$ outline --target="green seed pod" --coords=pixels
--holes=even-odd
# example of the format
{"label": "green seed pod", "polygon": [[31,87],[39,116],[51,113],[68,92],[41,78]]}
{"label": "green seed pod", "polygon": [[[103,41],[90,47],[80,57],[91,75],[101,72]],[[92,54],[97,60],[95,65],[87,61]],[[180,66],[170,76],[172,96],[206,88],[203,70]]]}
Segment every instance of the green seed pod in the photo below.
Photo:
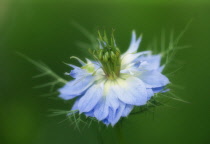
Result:
{"label": "green seed pod", "polygon": [[114,59],[115,61],[116,56],[112,50],[110,54],[113,61]]}
{"label": "green seed pod", "polygon": [[105,54],[106,59],[108,60],[110,57],[109,53],[107,51]]}
{"label": "green seed pod", "polygon": [[101,48],[98,52],[98,58],[101,59],[103,58],[103,50]]}

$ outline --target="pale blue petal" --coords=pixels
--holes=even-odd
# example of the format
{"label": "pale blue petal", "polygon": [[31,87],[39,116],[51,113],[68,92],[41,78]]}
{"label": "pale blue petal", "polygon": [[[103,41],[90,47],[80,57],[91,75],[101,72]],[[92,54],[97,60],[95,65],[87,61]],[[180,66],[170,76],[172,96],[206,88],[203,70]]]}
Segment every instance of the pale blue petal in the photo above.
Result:
{"label": "pale blue petal", "polygon": [[124,111],[123,109],[122,117],[127,117],[133,109],[134,106],[132,105],[126,105]]}
{"label": "pale blue petal", "polygon": [[100,121],[106,118],[108,115],[109,114],[108,105],[107,106],[105,99],[104,101],[104,97],[102,97],[99,103],[96,105],[94,113],[95,117]]}
{"label": "pale blue petal", "polygon": [[86,116],[91,117],[95,117],[94,114],[94,110],[92,110],[90,111],[85,113]]}
{"label": "pale blue petal", "polygon": [[104,93],[105,95],[103,100],[106,102],[104,102],[108,107],[108,116],[107,118],[109,122],[113,125],[119,120],[122,115],[122,113],[126,104],[125,104],[119,100],[116,94],[115,93],[115,87],[113,85],[117,84],[112,81],[107,81],[105,84],[105,89]]}
{"label": "pale blue petal", "polygon": [[164,85],[163,87],[159,87],[153,88],[152,89],[154,93],[160,93],[158,92],[163,93],[169,91],[169,89],[165,89]]}
{"label": "pale blue petal", "polygon": [[112,84],[111,86],[112,81],[108,81],[105,83],[104,90],[104,96],[101,98],[100,103],[99,101],[97,105],[94,109],[94,115],[98,120],[102,120],[107,117],[107,116],[111,114],[114,118],[115,114],[115,113],[119,107],[119,104],[120,102],[118,98],[113,91]]}
{"label": "pale blue petal", "polygon": [[154,94],[153,90],[151,89],[147,89],[147,100],[150,100],[151,98]]}
{"label": "pale blue petal", "polygon": [[72,110],[79,110],[78,105],[79,99],[77,99],[72,107],[71,111]]}
{"label": "pale blue petal", "polygon": [[63,87],[59,89],[60,95],[58,96],[65,100],[67,100],[71,99],[75,97],[83,94],[87,88],[91,86],[94,82],[94,77],[92,75],[88,75],[90,76],[82,77],[83,78],[73,80],[69,82]]}
{"label": "pale blue petal", "polygon": [[109,110],[108,117],[106,118],[109,123],[113,122],[112,121],[115,117],[115,112],[117,111],[113,111],[110,107],[108,110]]}
{"label": "pale blue petal", "polygon": [[155,71],[146,71],[144,72],[138,77],[145,83],[146,87],[146,88],[150,88],[161,87],[167,85],[169,82],[168,78],[160,73],[161,72]]}
{"label": "pale blue petal", "polygon": [[141,64],[141,61],[136,61],[138,62],[135,62],[134,66],[135,68],[139,68]]}
{"label": "pale blue petal", "polygon": [[105,118],[102,122],[107,126],[111,123],[106,119]]}
{"label": "pale blue petal", "polygon": [[111,124],[113,126],[118,122],[122,115],[125,108],[125,105],[127,105],[121,102],[120,103],[120,104],[118,108],[115,112],[111,109],[109,109],[109,113],[108,120]]}
{"label": "pale blue petal", "polygon": [[107,105],[114,111],[116,111],[116,110],[119,106],[119,100],[116,94],[115,93],[114,86],[113,88],[114,83],[111,81],[112,82],[107,81],[105,84],[105,92],[106,90],[104,100],[105,100]]}
{"label": "pale blue petal", "polygon": [[137,62],[135,61],[137,60],[139,56],[151,53],[151,51],[142,51],[144,52],[132,53],[128,53],[121,56],[121,67],[122,69],[127,68],[125,67],[133,62]]}
{"label": "pale blue petal", "polygon": [[166,65],[162,65],[162,66],[158,68],[158,70],[161,74],[163,70],[164,70],[165,66]]}
{"label": "pale blue petal", "polygon": [[73,70],[71,70],[70,75],[71,77],[75,78],[79,78],[84,77],[84,76],[89,74],[86,70],[82,69],[79,67],[73,65],[69,65],[75,69]]}
{"label": "pale blue petal", "polygon": [[96,84],[92,86],[87,90],[87,91],[80,99],[78,105],[78,107],[80,111],[80,113],[83,112],[88,112],[92,110],[97,104],[102,97],[103,95],[103,85],[101,84]]}
{"label": "pale blue petal", "polygon": [[146,64],[144,63],[145,64],[141,63],[143,64],[139,66],[142,68],[148,70],[158,70],[160,66],[161,59],[161,55],[151,55],[147,56],[142,56],[136,61],[139,61],[144,62],[145,60]]}
{"label": "pale blue petal", "polygon": [[160,87],[152,88],[153,92],[156,93],[160,92],[164,89],[164,85],[163,87]]}
{"label": "pale blue petal", "polygon": [[132,33],[132,35],[131,42],[129,47],[127,51],[125,52],[128,53],[133,53],[137,51],[140,43],[142,39],[142,37],[139,37],[136,41],[136,34],[134,30]]}
{"label": "pale blue petal", "polygon": [[75,111],[76,112],[71,112],[66,115],[68,116],[74,114],[72,113],[77,113],[78,111],[78,103],[79,99],[77,99],[74,103],[74,104],[71,109],[71,111]]}
{"label": "pale blue petal", "polygon": [[117,81],[116,85],[112,86],[114,87],[114,92],[119,99],[126,104],[136,105],[138,106],[146,104],[147,98],[147,92],[144,84],[139,78],[135,77],[130,77],[125,80],[121,79]]}

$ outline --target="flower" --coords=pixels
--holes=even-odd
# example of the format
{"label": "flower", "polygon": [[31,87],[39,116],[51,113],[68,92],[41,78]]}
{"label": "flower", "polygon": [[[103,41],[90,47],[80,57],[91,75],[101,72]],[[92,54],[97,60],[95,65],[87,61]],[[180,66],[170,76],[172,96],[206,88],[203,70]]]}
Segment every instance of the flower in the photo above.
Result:
{"label": "flower", "polygon": [[87,59],[86,63],[78,59],[82,66],[80,67],[73,65],[69,65],[74,69],[68,74],[75,79],[69,82],[63,87],[59,89],[60,94],[59,97],[65,100],[69,100],[76,97],[76,100],[71,110],[77,110],[82,113],[89,117],[94,117],[98,120],[101,121],[107,125],[111,124],[113,126],[119,121],[121,117],[127,117],[134,107],[135,106],[140,106],[145,105],[150,98],[156,93],[160,93],[169,82],[168,78],[161,73],[164,67],[165,66],[160,66],[161,55],[152,55],[152,52],[150,51],[137,52],[139,45],[141,41],[142,37],[136,38],[136,33],[133,31],[130,45],[128,49],[125,53],[121,55],[119,49],[116,45],[115,40],[113,35],[112,35],[110,44],[105,33],[103,38],[100,33],[98,39],[99,43],[98,48],[91,51],[91,53],[95,59],[94,61]]}

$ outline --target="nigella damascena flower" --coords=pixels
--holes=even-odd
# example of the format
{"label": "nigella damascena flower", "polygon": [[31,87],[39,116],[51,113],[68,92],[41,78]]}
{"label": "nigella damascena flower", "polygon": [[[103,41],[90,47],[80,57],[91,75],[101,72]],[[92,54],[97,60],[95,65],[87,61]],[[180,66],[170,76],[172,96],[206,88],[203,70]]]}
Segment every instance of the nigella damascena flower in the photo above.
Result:
{"label": "nigella damascena flower", "polygon": [[152,52],[150,51],[137,52],[140,43],[142,38],[141,37],[137,38],[135,32],[133,32],[131,41],[130,45],[128,49],[125,53],[121,55],[121,53],[115,42],[113,34],[109,43],[105,33],[103,37],[99,32],[99,39],[98,37],[99,44],[97,48],[90,51],[95,60],[89,60],[88,58],[86,63],[80,60],[81,66],[69,65],[74,69],[70,71],[70,76],[75,79],[69,82],[63,87],[59,89],[60,97],[65,100],[69,100],[76,97],[76,100],[71,110],[78,110],[79,113],[83,113],[89,117],[94,117],[98,120],[101,121],[107,125],[111,124],[113,126],[119,121],[121,117],[127,117],[134,107],[135,106],[140,106],[145,105],[150,98],[156,93],[161,92],[163,89],[169,82],[168,78],[161,73],[164,67],[165,66],[160,66],[161,55],[152,55]]}

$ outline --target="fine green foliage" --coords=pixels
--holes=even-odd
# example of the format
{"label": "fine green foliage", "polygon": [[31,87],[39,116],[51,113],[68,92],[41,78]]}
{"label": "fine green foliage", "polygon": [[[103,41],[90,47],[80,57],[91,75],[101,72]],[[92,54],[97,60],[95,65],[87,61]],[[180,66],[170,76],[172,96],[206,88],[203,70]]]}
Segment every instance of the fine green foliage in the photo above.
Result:
{"label": "fine green foliage", "polygon": [[72,110],[68,111],[62,110],[50,110],[51,112],[52,113],[48,116],[58,116],[65,115],[66,117],[67,118],[63,120],[59,123],[63,123],[65,121],[71,122],[69,123],[74,126],[74,128],[78,130],[79,131],[81,131],[81,128],[85,128],[87,127],[89,128],[93,122],[98,122],[95,118],[91,117],[86,117],[78,112],[78,110]]}
{"label": "fine green foliage", "polygon": [[34,65],[39,69],[41,73],[33,77],[34,78],[40,78],[45,76],[49,76],[49,77],[53,78],[53,81],[42,84],[34,87],[34,88],[38,88],[49,87],[47,86],[51,87],[51,89],[57,84],[65,84],[68,82],[59,76],[52,70],[46,65],[44,63],[38,62],[18,52],[17,53],[18,55],[25,59],[29,62]]}

